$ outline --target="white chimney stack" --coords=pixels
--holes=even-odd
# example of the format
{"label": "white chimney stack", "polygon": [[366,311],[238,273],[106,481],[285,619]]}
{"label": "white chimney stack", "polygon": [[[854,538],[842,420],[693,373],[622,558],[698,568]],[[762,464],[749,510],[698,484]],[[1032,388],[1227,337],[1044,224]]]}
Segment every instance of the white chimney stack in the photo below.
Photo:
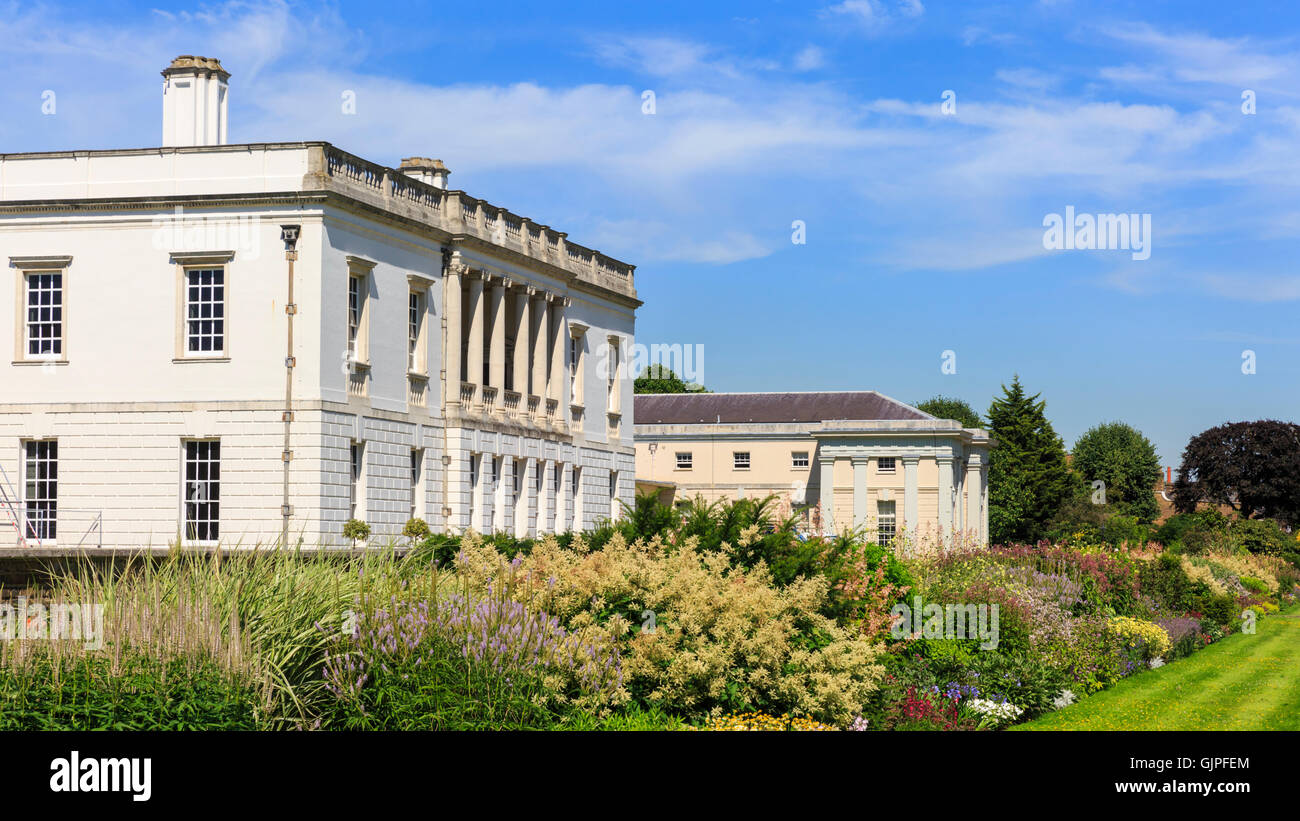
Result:
{"label": "white chimney stack", "polygon": [[406,175],[441,189],[446,189],[450,172],[441,160],[422,157],[411,157],[402,159],[399,170]]}
{"label": "white chimney stack", "polygon": [[227,143],[228,74],[218,60],[190,55],[178,56],[162,74],[164,78],[163,123],[163,147],[223,145]]}

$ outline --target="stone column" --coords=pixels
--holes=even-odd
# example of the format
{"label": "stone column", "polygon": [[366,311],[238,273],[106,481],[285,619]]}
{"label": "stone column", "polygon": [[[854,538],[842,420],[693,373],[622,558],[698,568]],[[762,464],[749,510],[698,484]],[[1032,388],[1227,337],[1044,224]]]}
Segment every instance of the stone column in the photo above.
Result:
{"label": "stone column", "polygon": [[531,328],[529,307],[532,293],[534,289],[528,286],[516,287],[515,334],[515,342],[513,362],[513,379],[512,390],[521,393],[521,408],[526,409],[526,398],[529,393],[529,356],[531,348],[530,339]]}
{"label": "stone column", "polygon": [[988,468],[987,464],[982,464],[979,475],[980,493],[981,498],[979,519],[980,537],[981,544],[987,545],[989,538],[989,532],[988,479]]}
{"label": "stone column", "polygon": [[966,529],[971,538],[982,541],[983,525],[981,520],[983,515],[982,463],[981,454],[971,453],[968,457],[966,469]]}
{"label": "stone column", "polygon": [[[535,292],[532,298],[531,322],[532,376],[530,394],[544,399],[547,394],[547,372],[549,353],[547,346],[549,327],[548,299],[544,293]],[[539,405],[539,412],[544,412],[544,408]]]}
{"label": "stone column", "polygon": [[954,514],[955,520],[955,529],[959,531],[965,531],[966,527],[965,475],[964,460],[958,459],[953,462],[956,500]]}
{"label": "stone column", "polygon": [[467,382],[477,385],[476,401],[481,402],[484,371],[484,345],[485,311],[484,282],[482,276],[471,273],[469,283],[469,295],[470,311],[469,334],[467,350]]}
{"label": "stone column", "polygon": [[918,470],[919,456],[902,456],[904,468],[904,525],[910,537],[914,539],[917,531],[918,519]]}
{"label": "stone column", "polygon": [[953,459],[951,455],[938,455],[937,459],[938,465],[938,524],[941,543],[946,546],[950,543],[953,527]]}
{"label": "stone column", "polygon": [[489,384],[496,388],[494,409],[499,409],[503,407],[505,385],[505,303],[504,299],[507,282],[498,276],[491,284],[491,303],[489,369]]}
{"label": "stone column", "polygon": [[444,397],[447,404],[459,404],[462,366],[462,272],[465,267],[458,262],[454,261],[449,267],[445,280],[444,301],[444,315],[446,319],[446,338],[443,359],[445,372],[444,385]]}
{"label": "stone column", "polygon": [[835,530],[834,515],[834,458],[823,452],[819,454],[820,468],[819,500],[822,510],[822,527],[825,532],[834,534]]}
{"label": "stone column", "polygon": [[867,506],[867,489],[869,457],[855,455],[852,459],[853,471],[853,527],[858,528],[865,528],[867,524],[868,513]]}

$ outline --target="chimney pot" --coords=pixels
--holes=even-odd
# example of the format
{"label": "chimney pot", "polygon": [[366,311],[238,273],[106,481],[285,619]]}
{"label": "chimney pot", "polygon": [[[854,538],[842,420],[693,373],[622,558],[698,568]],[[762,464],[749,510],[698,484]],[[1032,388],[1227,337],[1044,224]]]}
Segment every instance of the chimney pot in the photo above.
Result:
{"label": "chimney pot", "polygon": [[446,189],[450,172],[441,160],[424,157],[409,157],[401,160],[399,170],[406,175],[441,189]]}
{"label": "chimney pot", "polygon": [[191,55],[180,55],[161,73],[164,78],[163,147],[225,145],[227,141],[228,80],[230,76],[217,59]]}

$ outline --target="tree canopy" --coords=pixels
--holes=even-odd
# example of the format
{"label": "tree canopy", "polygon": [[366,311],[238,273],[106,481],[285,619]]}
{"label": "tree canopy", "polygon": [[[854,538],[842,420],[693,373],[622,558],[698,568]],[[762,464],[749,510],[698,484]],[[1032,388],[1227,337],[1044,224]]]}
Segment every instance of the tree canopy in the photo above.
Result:
{"label": "tree canopy", "polygon": [[1096,425],[1078,438],[1072,452],[1072,467],[1086,484],[1100,479],[1104,484],[1106,505],[1117,512],[1136,517],[1140,522],[1151,523],[1159,514],[1159,506],[1155,499],[1154,486],[1159,479],[1160,469],[1155,447],[1141,432],[1121,421]]}
{"label": "tree canopy", "polygon": [[1184,451],[1179,473],[1174,489],[1175,506],[1179,512],[1194,512],[1199,502],[1229,505],[1246,518],[1272,518],[1290,525],[1300,524],[1300,425],[1273,420],[1228,423],[1206,430],[1192,438]]}
{"label": "tree canopy", "polygon": [[654,364],[646,367],[634,380],[634,393],[642,394],[702,393],[707,391],[704,386],[693,383],[688,383],[676,375],[674,371],[662,364]]}
{"label": "tree canopy", "polygon": [[979,415],[970,404],[959,398],[938,395],[915,405],[917,409],[941,419],[949,419],[959,421],[965,428],[983,428],[983,423]]}

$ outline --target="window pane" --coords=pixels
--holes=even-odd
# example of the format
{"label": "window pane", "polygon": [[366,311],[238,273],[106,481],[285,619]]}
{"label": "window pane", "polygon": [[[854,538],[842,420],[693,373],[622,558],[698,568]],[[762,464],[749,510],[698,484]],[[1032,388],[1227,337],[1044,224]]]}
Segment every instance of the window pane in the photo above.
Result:
{"label": "window pane", "polygon": [[63,292],[62,273],[27,274],[26,283],[26,321],[27,355],[48,356],[61,354],[63,333],[62,322]]}
{"label": "window pane", "polygon": [[186,538],[192,541],[217,541],[219,536],[220,474],[220,443],[216,441],[186,441],[185,446],[184,527]]}
{"label": "window pane", "polygon": [[190,352],[224,353],[224,323],[212,318],[224,316],[224,268],[209,269],[187,269],[186,350]]}

